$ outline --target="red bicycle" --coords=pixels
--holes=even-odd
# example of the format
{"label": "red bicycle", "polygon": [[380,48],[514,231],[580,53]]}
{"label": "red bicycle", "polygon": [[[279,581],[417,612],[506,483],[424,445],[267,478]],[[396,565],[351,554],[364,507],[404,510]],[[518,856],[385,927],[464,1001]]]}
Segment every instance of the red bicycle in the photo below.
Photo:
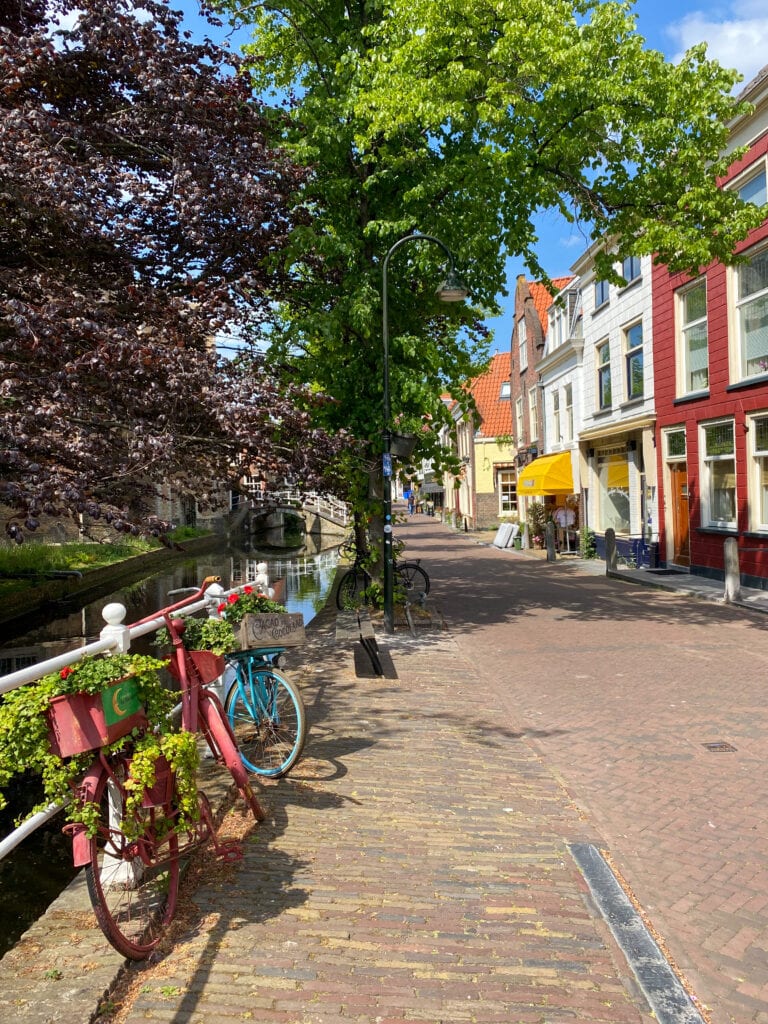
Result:
{"label": "red bicycle", "polygon": [[[97,821],[65,827],[72,837],[75,866],[85,866],[86,881],[96,918],[108,941],[125,957],[135,960],[145,959],[159,943],[163,930],[174,917],[179,889],[181,857],[211,839],[217,855],[231,861],[243,856],[238,843],[218,842],[207,797],[198,793],[199,820],[192,822],[181,812],[182,798],[177,790],[176,779],[168,764],[156,764],[155,784],[144,792],[140,807],[126,811],[127,798],[137,785],[131,776],[131,748],[130,744],[114,754],[101,749],[78,785],[77,799],[83,804],[89,803],[97,810]],[[182,731],[202,734],[216,761],[228,768],[240,792],[258,822],[265,814],[252,788],[233,733],[219,699],[206,685],[214,681],[223,669],[214,656],[203,659],[183,647],[184,622],[173,613],[202,598],[207,588],[221,577],[208,577],[196,593],[132,625],[138,626],[163,616],[174,647],[169,668],[180,684]]]}

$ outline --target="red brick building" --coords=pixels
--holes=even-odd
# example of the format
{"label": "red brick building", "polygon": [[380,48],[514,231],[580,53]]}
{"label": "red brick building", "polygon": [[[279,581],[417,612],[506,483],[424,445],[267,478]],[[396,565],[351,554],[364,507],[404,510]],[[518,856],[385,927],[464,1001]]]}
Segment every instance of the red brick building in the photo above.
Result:
{"label": "red brick building", "polygon": [[[744,585],[768,588],[768,221],[750,234],[737,250],[748,259],[733,268],[714,263],[695,277],[671,273],[660,265],[653,268],[654,357],[658,474],[663,496],[659,509],[661,561],[713,578],[724,578],[724,541],[729,537],[738,538],[741,579]],[[732,125],[731,147],[750,146],[746,155],[733,164],[722,187],[737,189],[747,201],[766,204],[766,169],[768,165],[768,67],[743,90],[742,97],[756,105],[753,112]]]}

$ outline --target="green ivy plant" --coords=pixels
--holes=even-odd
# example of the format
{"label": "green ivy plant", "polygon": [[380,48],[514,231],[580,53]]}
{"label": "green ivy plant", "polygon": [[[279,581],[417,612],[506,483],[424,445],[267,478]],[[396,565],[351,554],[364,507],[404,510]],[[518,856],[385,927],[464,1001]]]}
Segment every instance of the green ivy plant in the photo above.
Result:
{"label": "green ivy plant", "polygon": [[[93,761],[94,753],[89,751],[69,757],[61,757],[50,749],[47,711],[51,700],[58,696],[77,693],[98,694],[120,680],[131,676],[151,727],[147,732],[137,729],[104,748],[108,754],[135,745],[134,768],[125,786],[131,795],[125,807],[125,826],[129,831],[128,816],[140,806],[145,785],[154,785],[155,766],[159,757],[164,756],[177,774],[176,785],[182,796],[181,817],[188,821],[197,819],[197,748],[194,734],[172,732],[170,715],[176,698],[163,684],[159,672],[167,663],[144,655],[117,654],[109,657],[87,657],[74,666],[50,673],[37,682],[9,692],[0,703],[0,809],[7,803],[3,790],[15,775],[31,771],[42,778],[43,800],[30,811],[31,815],[53,803],[65,803],[73,794],[73,785]],[[75,797],[67,806],[67,821],[85,824],[89,835],[94,834],[100,811],[95,804],[80,801]]]}
{"label": "green ivy plant", "polygon": [[[208,618],[202,619],[189,616],[184,618],[185,627],[183,635],[183,642],[186,649],[210,651],[217,655],[224,655],[239,648],[232,623],[224,619],[218,619]],[[160,647],[168,647],[171,643],[168,627],[163,627],[155,634],[155,644]]]}

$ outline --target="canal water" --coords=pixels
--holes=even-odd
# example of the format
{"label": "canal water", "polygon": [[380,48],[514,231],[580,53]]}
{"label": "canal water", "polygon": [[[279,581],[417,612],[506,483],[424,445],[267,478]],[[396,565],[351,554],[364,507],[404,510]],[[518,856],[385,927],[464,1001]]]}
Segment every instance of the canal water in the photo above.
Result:
{"label": "canal water", "polygon": [[[259,562],[267,562],[270,581],[285,580],[285,605],[289,611],[303,613],[305,625],[321,610],[331,589],[338,559],[338,547],[316,548],[308,535],[303,549],[290,551],[264,547],[252,550],[217,550],[167,565],[159,571],[82,606],[76,601],[59,603],[22,632],[13,632],[13,623],[3,627],[0,637],[0,676],[97,640],[104,623],[101,612],[105,605],[116,600],[126,606],[128,625],[170,603],[167,593],[177,588],[197,586],[208,575],[220,575],[225,590],[254,580]],[[39,829],[0,863],[0,956],[10,949],[31,923],[38,918],[75,875],[71,862],[71,843],[61,832],[61,821],[55,818],[47,827]],[[21,779],[8,793],[9,807],[0,812],[0,836],[12,831],[14,818],[38,802],[35,779]],[[150,636],[137,640],[134,649],[154,654]]]}

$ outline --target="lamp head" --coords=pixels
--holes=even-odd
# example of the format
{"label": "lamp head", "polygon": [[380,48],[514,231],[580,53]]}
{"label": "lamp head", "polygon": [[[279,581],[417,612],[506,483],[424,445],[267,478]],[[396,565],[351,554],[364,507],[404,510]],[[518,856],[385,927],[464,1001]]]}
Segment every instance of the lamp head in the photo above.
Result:
{"label": "lamp head", "polygon": [[444,302],[457,302],[462,301],[468,297],[469,291],[466,286],[452,267],[448,273],[445,281],[441,284],[436,293],[439,299]]}

